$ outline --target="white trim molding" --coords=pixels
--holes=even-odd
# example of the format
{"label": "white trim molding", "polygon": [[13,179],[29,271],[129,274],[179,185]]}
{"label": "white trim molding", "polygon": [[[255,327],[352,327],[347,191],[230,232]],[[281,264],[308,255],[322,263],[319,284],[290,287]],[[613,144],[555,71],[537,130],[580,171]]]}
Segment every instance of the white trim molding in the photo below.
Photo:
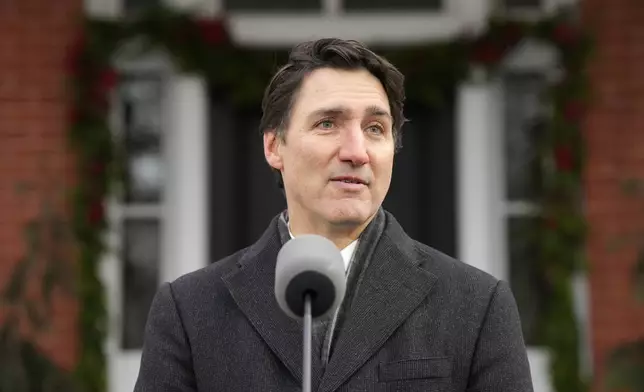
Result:
{"label": "white trim molding", "polygon": [[[125,206],[117,200],[110,200],[108,210],[111,229],[107,236],[110,252],[105,255],[101,272],[108,299],[109,329],[106,347],[108,374],[108,392],[133,391],[140,364],[141,350],[123,350],[120,345],[122,325],[123,284],[122,277],[123,262],[120,258],[121,239],[123,232],[120,223],[125,215],[132,217],[159,216],[161,225],[161,245],[159,267],[159,284],[173,279],[208,265],[208,167],[207,148],[208,128],[208,102],[206,81],[199,76],[177,74],[167,56],[160,52],[156,52],[137,57],[125,48],[114,60],[114,64],[121,72],[139,74],[158,74],[163,80],[162,146],[165,178],[162,204]],[[123,128],[120,105],[113,105],[114,109],[111,115],[111,126],[117,135]]]}
{"label": "white trim molding", "polygon": [[547,349],[538,347],[528,347],[528,356],[533,384],[533,392],[554,392],[552,384],[552,379],[550,369],[550,364],[551,356]]}
{"label": "white trim molding", "polygon": [[[391,46],[433,42],[449,40],[465,32],[476,33],[486,26],[488,17],[494,8],[494,0],[444,0],[444,9],[439,11],[391,11],[383,12],[371,11],[346,13],[343,9],[343,0],[323,0],[321,10],[311,11],[275,13],[271,12],[250,12],[228,11],[224,9],[223,0],[159,0],[173,7],[205,17],[225,16],[233,40],[240,45],[255,47],[276,47],[289,46],[302,41],[323,37],[334,37],[356,39],[371,45]],[[579,0],[544,0],[542,7],[536,8],[519,7],[503,11],[511,16],[526,19],[534,19],[553,12],[563,6],[576,4]],[[86,12],[93,17],[113,19],[123,16],[123,0],[84,0]]]}
{"label": "white trim molding", "polygon": [[[124,261],[121,259],[124,230],[122,224],[124,218],[138,218],[153,217],[159,219],[160,227],[160,242],[173,248],[176,244],[162,232],[164,227],[173,223],[169,220],[168,211],[170,207],[165,200],[165,183],[161,203],[125,205],[116,196],[108,202],[109,231],[107,236],[109,252],[105,254],[101,266],[102,279],[105,284],[108,309],[108,335],[106,343],[108,392],[116,392],[133,389],[140,363],[141,350],[124,350],[121,345],[123,322],[124,285],[123,278]],[[172,68],[166,57],[158,53],[151,53],[147,56],[135,59],[118,56],[112,60],[120,73],[129,74],[158,75],[163,85],[161,93],[162,100],[167,98],[167,81],[172,72]],[[116,138],[120,139],[125,126],[123,122],[124,114],[120,100],[116,96],[110,115],[110,126]],[[167,160],[168,144],[164,139],[171,131],[166,122],[161,122],[161,156]],[[160,251],[159,270],[161,274],[167,261],[163,251]]]}
{"label": "white trim molding", "polygon": [[[504,88],[500,81],[493,77],[489,81],[480,83],[468,82],[460,87],[458,97],[457,139],[458,195],[459,258],[466,262],[503,280],[509,280],[509,263],[507,227],[507,216],[531,216],[538,211],[532,203],[524,201],[507,201],[505,195],[506,184],[505,179],[506,166],[505,157],[504,118],[506,110]],[[559,61],[557,52],[551,46],[532,40],[526,40],[510,53],[502,65],[502,72],[541,73],[549,80],[556,81],[559,76],[557,65]],[[535,392],[553,392],[550,368],[551,356],[546,348],[528,346],[528,354]],[[575,310],[582,334],[581,349],[583,372],[588,375],[591,371],[588,361],[588,310],[585,277],[580,275],[575,281]]]}
{"label": "white trim molding", "polygon": [[164,226],[164,247],[163,252],[165,260],[160,281],[172,281],[180,276],[206,266],[208,262],[208,174],[208,99],[206,82],[202,77],[191,75],[175,75],[169,82],[168,104],[167,109],[170,133],[167,135],[168,155],[167,167],[168,171],[168,186],[166,190],[168,210],[168,224]]}
{"label": "white trim molding", "polygon": [[373,45],[390,46],[442,41],[452,38],[467,30],[474,32],[480,29],[485,25],[490,9],[490,2],[466,0],[445,0],[445,9],[437,12],[426,11],[410,12],[378,12],[372,11],[344,13],[342,7],[342,0],[324,0],[320,12],[281,14],[226,12],[222,9],[221,0],[216,0],[215,15],[226,14],[233,39],[239,44],[248,46],[263,47],[288,46],[307,40],[326,37],[334,37],[357,40]]}
{"label": "white trim molding", "polygon": [[[502,108],[502,93],[499,82],[491,81],[484,83],[464,83],[458,90],[457,125],[458,229],[459,259],[502,280],[509,281],[509,264],[506,213],[503,195],[504,187],[503,179],[504,167]],[[528,347],[528,355],[535,392],[552,392],[550,369],[550,355],[545,349],[537,347]]]}
{"label": "white trim molding", "polygon": [[[343,13],[341,0],[324,0],[320,11],[287,13],[257,12],[225,12],[222,0],[161,0],[172,6],[202,16],[214,16],[225,15],[232,39],[239,45],[254,47],[277,47],[290,46],[301,41],[323,37],[335,37],[359,40],[366,43],[386,46],[443,41],[454,37],[466,31],[475,32],[485,26],[491,7],[491,1],[445,0],[445,10],[434,12],[429,11],[409,12],[377,12]],[[84,0],[88,15],[99,18],[115,19],[123,16],[123,0]]]}
{"label": "white trim molding", "polygon": [[507,272],[499,260],[503,260],[502,249],[504,229],[501,208],[498,159],[496,158],[502,151],[499,142],[501,129],[498,86],[493,83],[465,83],[458,88],[456,129],[457,135],[456,152],[458,203],[457,213],[458,241],[459,245],[458,256],[461,260],[491,274],[500,279],[507,279]]}
{"label": "white trim molding", "polygon": [[414,14],[384,15],[380,14],[336,16],[300,15],[267,17],[263,15],[232,15],[228,21],[232,35],[237,43],[247,46],[265,47],[284,46],[289,46],[303,41],[326,37],[333,37],[358,40],[369,44],[394,45],[418,43],[447,40],[462,31],[463,25],[454,17],[447,15],[425,14]]}

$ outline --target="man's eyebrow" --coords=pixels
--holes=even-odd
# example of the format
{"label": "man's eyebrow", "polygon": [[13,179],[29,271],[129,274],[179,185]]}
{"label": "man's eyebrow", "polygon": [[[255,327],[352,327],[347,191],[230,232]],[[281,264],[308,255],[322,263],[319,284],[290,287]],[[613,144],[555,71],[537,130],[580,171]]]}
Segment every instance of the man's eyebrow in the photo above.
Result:
{"label": "man's eyebrow", "polygon": [[[333,106],[335,107],[321,108],[316,110],[311,113],[308,117],[335,117],[349,112],[349,109],[343,106]],[[386,110],[376,105],[367,107],[366,111],[368,115],[373,116],[379,116],[391,118],[391,114]]]}
{"label": "man's eyebrow", "polygon": [[369,106],[366,110],[369,115],[376,116],[382,116],[392,118],[391,114],[386,110],[378,106],[373,105],[375,106]]}
{"label": "man's eyebrow", "polygon": [[349,110],[346,108],[341,106],[337,106],[335,107],[321,108],[316,110],[312,112],[311,113],[308,117],[312,118],[319,117],[335,117],[343,114],[347,112]]}

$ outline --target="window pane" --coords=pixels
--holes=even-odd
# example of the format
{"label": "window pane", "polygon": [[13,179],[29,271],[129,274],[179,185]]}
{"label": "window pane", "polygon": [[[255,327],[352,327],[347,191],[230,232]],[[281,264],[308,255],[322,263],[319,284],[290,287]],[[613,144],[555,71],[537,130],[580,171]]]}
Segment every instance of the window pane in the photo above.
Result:
{"label": "window pane", "polygon": [[532,74],[513,74],[505,76],[505,136],[506,198],[510,200],[534,200],[538,192],[540,161],[539,163],[538,148],[539,134],[543,131],[539,126],[542,110],[541,94],[545,86],[545,80],[542,75]]}
{"label": "window pane", "polygon": [[535,226],[537,222],[535,218],[509,218],[508,225],[508,236],[510,264],[509,269],[510,277],[509,281],[519,309],[526,345],[539,345],[539,338],[537,334],[538,322],[544,318],[543,300],[546,294],[545,287],[540,279],[539,268],[537,264],[535,244],[532,240]]}
{"label": "window pane", "polygon": [[160,226],[157,219],[129,219],[124,222],[123,229],[124,233],[123,264],[124,262],[123,277],[124,286],[123,297],[123,304],[122,345],[124,349],[137,349],[142,347],[145,324],[150,306],[158,286],[158,281],[160,257]]}
{"label": "window pane", "polygon": [[506,9],[509,8],[541,8],[542,4],[542,0],[503,0],[503,3]]}
{"label": "window pane", "polygon": [[439,11],[443,9],[443,0],[344,0],[344,9],[351,11],[363,11],[386,10],[404,11],[407,10],[422,10]]}
{"label": "window pane", "polygon": [[322,0],[269,0],[223,0],[223,5],[225,10],[238,11],[291,11],[314,10],[321,10],[322,6]]}
{"label": "window pane", "polygon": [[124,0],[123,7],[125,14],[130,14],[146,10],[155,6],[159,5],[159,0]]}
{"label": "window pane", "polygon": [[161,80],[156,78],[144,78],[135,77],[127,79],[123,87],[124,123],[125,128],[124,137],[126,159],[124,188],[125,192],[125,199],[126,203],[141,202],[160,202],[164,182],[163,159],[161,152],[161,125],[160,120],[162,116],[161,105]]}

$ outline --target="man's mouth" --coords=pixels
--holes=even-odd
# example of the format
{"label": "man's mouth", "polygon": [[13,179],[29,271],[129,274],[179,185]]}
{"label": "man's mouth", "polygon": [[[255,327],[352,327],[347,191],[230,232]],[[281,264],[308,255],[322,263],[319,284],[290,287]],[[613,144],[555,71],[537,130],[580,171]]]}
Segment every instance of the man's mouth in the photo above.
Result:
{"label": "man's mouth", "polygon": [[367,182],[358,177],[350,176],[338,176],[340,177],[335,177],[330,180],[335,181],[342,182],[352,184],[357,184],[368,185]]}

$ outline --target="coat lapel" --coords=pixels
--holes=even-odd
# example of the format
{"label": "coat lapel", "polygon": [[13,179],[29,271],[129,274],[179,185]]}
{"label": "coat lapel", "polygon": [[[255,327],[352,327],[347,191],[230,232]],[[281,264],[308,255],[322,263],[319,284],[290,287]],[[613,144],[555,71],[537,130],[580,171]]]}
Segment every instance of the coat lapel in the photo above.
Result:
{"label": "coat lapel", "polygon": [[436,280],[436,276],[417,266],[418,262],[413,253],[415,247],[412,240],[404,233],[396,221],[389,214],[387,218],[389,223],[381,239],[374,252],[373,257],[357,292],[344,324],[339,332],[332,355],[319,387],[318,392],[333,392],[355,373],[387,340],[429,293]]}
{"label": "coat lapel", "polygon": [[[281,361],[300,385],[302,381],[302,323],[285,315],[277,303],[274,292],[274,284],[276,260],[281,244],[277,227],[277,220],[273,220],[269,228],[259,240],[240,259],[239,268],[222,278],[237,305],[273,352]],[[314,368],[312,377],[320,379],[320,370]]]}

